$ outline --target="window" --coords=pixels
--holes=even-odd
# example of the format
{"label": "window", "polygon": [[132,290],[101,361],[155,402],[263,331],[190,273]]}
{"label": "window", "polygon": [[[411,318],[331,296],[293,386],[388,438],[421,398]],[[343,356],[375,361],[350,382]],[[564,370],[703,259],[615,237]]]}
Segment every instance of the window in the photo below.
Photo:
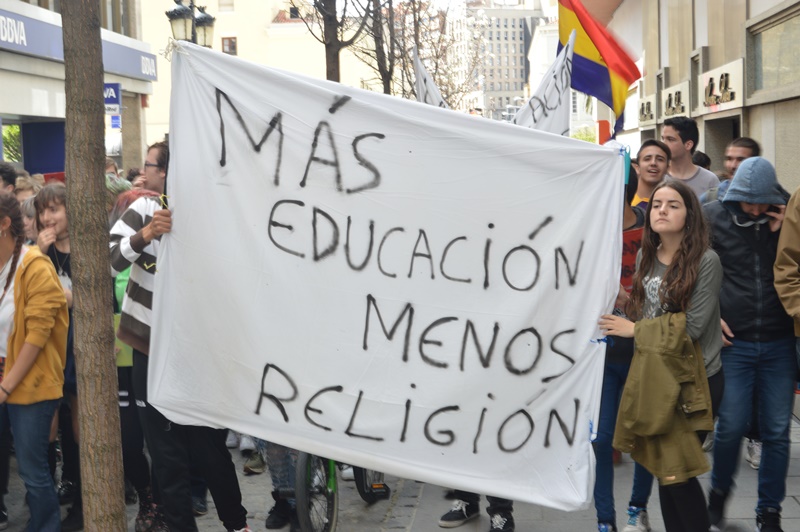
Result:
{"label": "window", "polygon": [[504,39],[507,40],[508,40],[508,31],[505,31],[504,34]]}
{"label": "window", "polygon": [[800,71],[797,67],[798,62],[796,53],[783,53],[789,50],[797,50],[797,45],[800,41],[800,16],[795,15],[790,18],[778,21],[766,29],[754,34],[755,76],[755,90],[775,89],[800,82]]}
{"label": "window", "polygon": [[495,24],[495,27],[498,28],[500,27],[500,22],[499,18],[495,18],[494,20]]}
{"label": "window", "polygon": [[516,19],[511,19],[511,27],[514,28],[515,28]]}
{"label": "window", "polygon": [[[505,89],[506,91],[510,91],[510,84],[511,83],[507,82],[505,84]],[[507,98],[507,103],[509,103],[510,98]]]}
{"label": "window", "polygon": [[524,39],[524,32],[522,31],[519,32],[519,37],[520,41],[523,41]]}
{"label": "window", "polygon": [[230,55],[238,55],[237,50],[237,37],[226,37],[222,39],[222,49],[223,53]]}
{"label": "window", "polygon": [[508,20],[507,18],[503,20],[503,24],[504,28],[507,28],[508,26]]}
{"label": "window", "polygon": [[516,56],[513,56],[512,59],[512,65],[515,66],[517,65],[517,61]]}
{"label": "window", "polygon": [[573,114],[577,114],[578,105],[577,98],[577,94],[575,91],[571,91],[571,111]]}
{"label": "window", "polygon": [[494,58],[490,56],[488,59],[488,62],[489,66],[494,66]]}
{"label": "window", "polygon": [[234,0],[219,0],[219,11],[222,12],[229,12],[234,11]]}
{"label": "window", "polygon": [[511,52],[512,54],[516,54],[516,44],[512,44],[511,48]]}
{"label": "window", "polygon": [[494,91],[495,90],[494,87],[494,82],[490,82],[489,85],[489,89],[490,91]]}
{"label": "window", "polygon": [[500,31],[497,31],[496,34],[496,39],[499,40],[500,40]]}

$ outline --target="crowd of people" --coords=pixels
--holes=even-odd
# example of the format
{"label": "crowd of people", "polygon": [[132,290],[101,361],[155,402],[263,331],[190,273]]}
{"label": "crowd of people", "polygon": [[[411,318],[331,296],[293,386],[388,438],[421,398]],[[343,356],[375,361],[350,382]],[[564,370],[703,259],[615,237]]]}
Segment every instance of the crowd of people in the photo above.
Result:
{"label": "crowd of people", "polygon": [[[761,156],[758,144],[750,138],[737,138],[726,148],[725,174],[721,179],[695,162],[699,132],[691,118],[677,117],[665,120],[661,140],[645,140],[633,161],[622,209],[624,249],[619,291],[613,313],[599,317],[599,328],[609,337],[594,450],[596,457],[595,505],[599,532],[618,531],[614,497],[614,450],[630,453],[636,464],[623,532],[649,532],[648,504],[656,478],[661,510],[667,532],[706,532],[722,525],[739,464],[743,437],[750,441],[749,461],[759,472],[756,524],[760,532],[779,532],[789,459],[789,435],[800,345],[800,194],[790,195],[780,184],[773,165]],[[108,201],[124,475],[128,484],[126,499],[139,504],[135,532],[197,530],[195,516],[207,512],[206,491],[210,492],[225,530],[250,531],[229,447],[251,452],[244,471],[254,474],[270,471],[273,503],[265,524],[268,529],[298,528],[295,501],[282,496],[293,486],[296,450],[220,429],[172,423],[147,401],[147,380],[154,280],[161,238],[172,230],[172,218],[163,196],[169,165],[169,146],[161,141],[148,148],[144,165],[122,177],[113,159],[106,162]],[[69,222],[66,209],[66,186],[0,163],[0,287],[0,530],[9,524],[2,496],[7,493],[12,440],[31,515],[28,530],[82,530],[83,524],[78,443],[77,396],[73,342]],[[480,494],[455,490],[453,507],[437,522],[440,527],[457,527],[479,516]],[[490,496],[488,510],[492,532],[514,531],[513,501]],[[711,488],[706,497],[696,477],[711,469]],[[55,484],[58,455],[62,463],[59,485]],[[71,505],[62,523],[59,504]],[[711,466],[703,450],[713,452]]]}

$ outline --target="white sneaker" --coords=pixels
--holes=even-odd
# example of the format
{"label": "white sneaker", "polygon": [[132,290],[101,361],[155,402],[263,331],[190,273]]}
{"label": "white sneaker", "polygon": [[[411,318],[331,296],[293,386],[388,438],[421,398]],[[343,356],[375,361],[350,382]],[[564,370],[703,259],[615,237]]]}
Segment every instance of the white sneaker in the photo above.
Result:
{"label": "white sneaker", "polygon": [[340,475],[342,480],[349,481],[354,481],[354,472],[352,466],[348,465],[343,465],[340,470]]}
{"label": "white sneaker", "polygon": [[239,446],[239,450],[243,453],[249,453],[255,450],[255,443],[252,437],[247,435],[242,434],[240,438]]}
{"label": "white sneaker", "polygon": [[627,511],[629,517],[626,525],[622,530],[622,532],[650,532],[651,528],[649,524],[649,520],[647,511],[645,508],[629,507]]}
{"label": "white sneaker", "polygon": [[232,430],[228,430],[228,433],[226,439],[226,447],[231,449],[239,447],[239,441],[240,439],[238,434]]}
{"label": "white sneaker", "polygon": [[702,445],[702,450],[705,452],[710,452],[713,450],[714,444],[715,433],[716,432],[712,431],[707,434],[705,439]]}
{"label": "white sneaker", "polygon": [[762,442],[758,440],[748,440],[747,446],[747,450],[746,459],[750,464],[752,468],[758,470],[760,466],[762,450]]}

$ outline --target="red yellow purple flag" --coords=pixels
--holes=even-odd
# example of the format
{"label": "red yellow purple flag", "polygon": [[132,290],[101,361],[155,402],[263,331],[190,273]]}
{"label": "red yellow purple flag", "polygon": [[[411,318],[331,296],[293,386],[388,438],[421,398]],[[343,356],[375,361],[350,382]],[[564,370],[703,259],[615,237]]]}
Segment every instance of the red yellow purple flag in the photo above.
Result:
{"label": "red yellow purple flag", "polygon": [[607,29],[591,17],[579,0],[559,0],[559,50],[566,45],[572,31],[577,31],[572,66],[572,88],[595,97],[610,107],[617,117],[614,133],[622,129],[624,109],[629,86],[641,76],[636,65],[610,34]]}

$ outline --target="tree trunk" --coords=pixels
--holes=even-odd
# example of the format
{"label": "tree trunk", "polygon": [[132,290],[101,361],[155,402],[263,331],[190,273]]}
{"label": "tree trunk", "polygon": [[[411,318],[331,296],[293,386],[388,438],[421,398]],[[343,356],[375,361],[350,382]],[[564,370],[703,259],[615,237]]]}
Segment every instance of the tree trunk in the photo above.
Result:
{"label": "tree trunk", "polygon": [[66,159],[67,207],[69,219],[74,302],[73,313],[78,389],[81,470],[85,531],[123,531],[127,529],[124,490],[112,312],[112,298],[108,244],[109,240],[106,204],[104,130],[103,73],[100,30],[100,4],[95,0],[71,0],[61,3],[63,31],[66,105],[65,143]]}
{"label": "tree trunk", "polygon": [[338,82],[340,81],[340,59],[341,41],[339,38],[339,23],[337,19],[336,8],[336,0],[328,1],[328,11],[323,13],[323,34],[325,38],[326,76],[327,80]]}

